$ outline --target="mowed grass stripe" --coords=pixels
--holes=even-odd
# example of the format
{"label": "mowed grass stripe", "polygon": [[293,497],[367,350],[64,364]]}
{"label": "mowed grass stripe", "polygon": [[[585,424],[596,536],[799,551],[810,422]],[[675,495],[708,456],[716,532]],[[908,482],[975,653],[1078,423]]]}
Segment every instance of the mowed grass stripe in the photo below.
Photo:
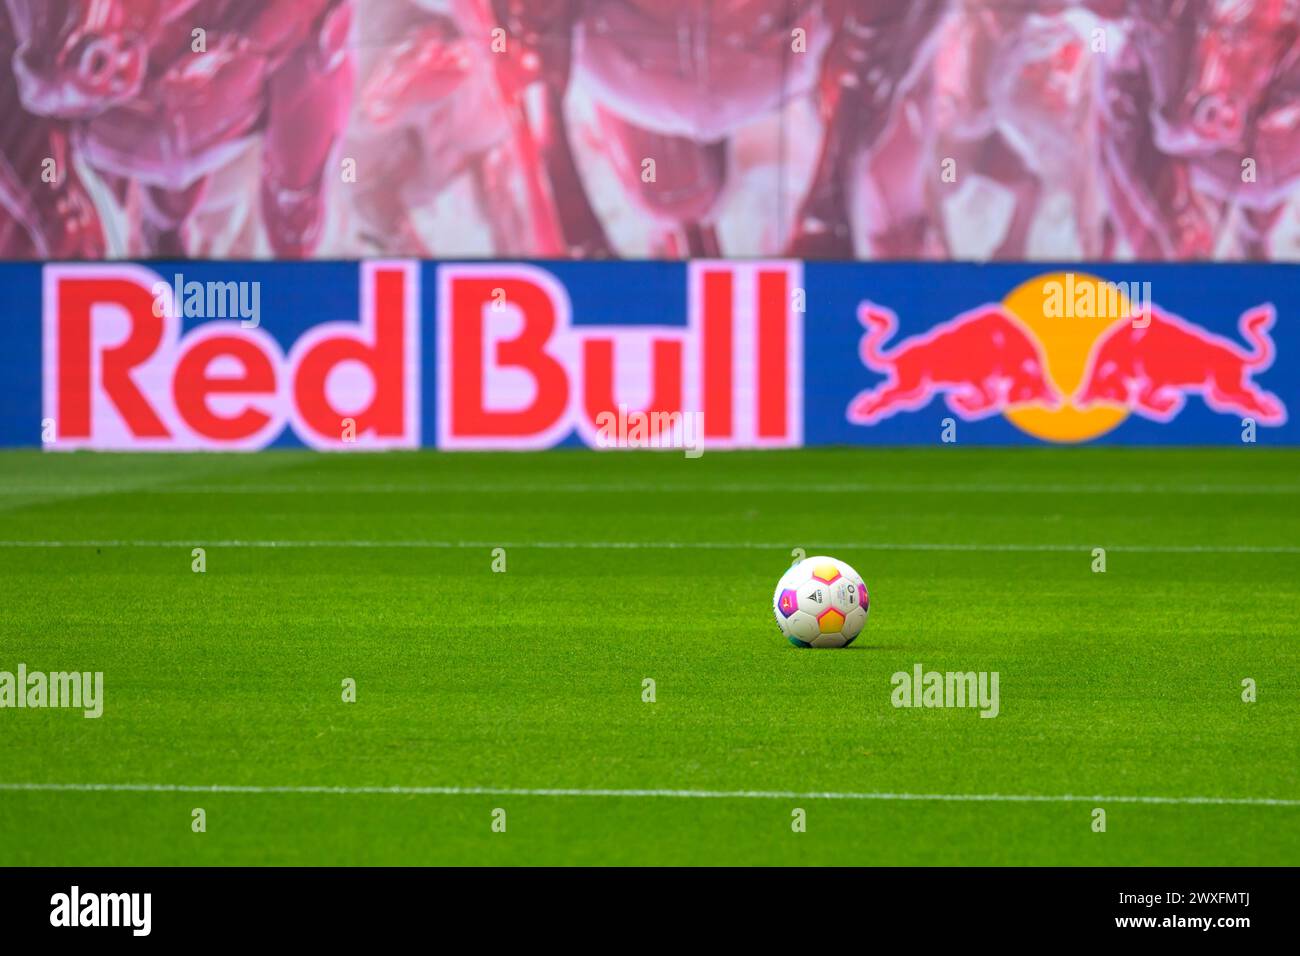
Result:
{"label": "mowed grass stripe", "polygon": [[[676,494],[788,494],[795,489],[792,483],[673,482],[669,483],[627,482],[614,479],[604,482],[548,482],[474,483],[452,482],[432,484],[388,483],[300,483],[296,482],[209,484],[192,485],[116,483],[23,486],[15,483],[0,487],[0,496],[144,494],[153,495],[251,495],[354,494],[363,495],[463,493],[474,494],[509,493],[613,494],[622,492]],[[799,493],[989,494],[1180,495],[1300,495],[1300,486],[1271,484],[1139,484],[995,483],[973,482],[954,483],[798,482]]]}
{"label": "mowed grass stripe", "polygon": [[[0,541],[0,548],[22,549],[89,548],[189,548],[194,546],[265,549],[335,548],[348,549],[478,549],[489,548],[587,550],[777,550],[789,548],[789,543],[758,542],[676,541],[474,541],[414,540],[320,539],[309,540],[265,539],[209,540],[197,537],[189,540],[18,540]],[[1087,552],[1097,547],[1123,553],[1212,554],[1300,554],[1300,546],[1232,545],[1108,545],[1103,543],[1077,544],[898,542],[858,542],[817,543],[818,550],[911,551],[959,552],[1064,553]]]}
{"label": "mowed grass stripe", "polygon": [[102,783],[0,783],[0,791],[73,792],[107,792],[344,795],[474,796],[706,799],[788,799],[933,802],[1086,803],[1193,805],[1228,805],[1300,807],[1300,799],[1241,797],[1118,795],[959,794],[817,791],[576,788],[534,788],[470,786],[339,786],[287,785],[205,785]]}

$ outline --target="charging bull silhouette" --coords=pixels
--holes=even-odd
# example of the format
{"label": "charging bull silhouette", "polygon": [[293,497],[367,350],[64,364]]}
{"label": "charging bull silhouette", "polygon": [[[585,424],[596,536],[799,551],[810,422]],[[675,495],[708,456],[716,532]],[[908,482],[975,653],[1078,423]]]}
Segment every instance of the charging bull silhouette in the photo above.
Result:
{"label": "charging bull silhouette", "polygon": [[861,357],[868,368],[889,375],[888,381],[858,396],[850,405],[848,419],[857,424],[873,424],[901,411],[912,411],[927,405],[936,394],[945,394],[948,407],[965,420],[984,418],[1017,405],[1036,404],[1054,408],[1060,403],[1060,395],[1046,377],[1043,351],[1024,325],[997,305],[986,305],[942,324],[921,335],[911,337],[886,354],[879,347],[897,330],[897,318],[891,311],[865,302],[858,315],[868,330],[861,342]]}
{"label": "charging bull silhouette", "polygon": [[1273,342],[1267,333],[1275,321],[1275,308],[1263,306],[1245,313],[1239,321],[1240,332],[1251,346],[1251,351],[1178,318],[1155,310],[1145,328],[1131,321],[1118,322],[1097,344],[1074,403],[1084,408],[1101,402],[1124,405],[1145,418],[1167,422],[1182,410],[1187,394],[1200,394],[1212,410],[1255,418],[1260,424],[1279,425],[1286,421],[1286,409],[1277,397],[1251,382],[1252,375],[1269,367],[1275,357]]}

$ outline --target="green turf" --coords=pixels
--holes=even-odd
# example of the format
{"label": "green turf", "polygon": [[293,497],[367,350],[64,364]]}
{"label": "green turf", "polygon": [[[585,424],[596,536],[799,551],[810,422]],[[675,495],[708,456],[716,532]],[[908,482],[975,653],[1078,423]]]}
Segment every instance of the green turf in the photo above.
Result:
{"label": "green turf", "polygon": [[[0,710],[0,783],[471,787],[888,793],[1300,798],[1300,454],[1244,446],[1241,450],[915,450],[705,454],[371,455],[139,456],[5,453],[0,467],[0,670],[103,670],[108,701],[99,721],[60,710]],[[0,864],[327,863],[1300,864],[1300,806],[1107,804],[1107,833],[1091,832],[1092,804],[587,796],[0,792]],[[780,638],[770,616],[771,590],[797,548],[830,552],[857,567],[872,589],[871,621],[848,651],[798,651]],[[892,708],[890,675],[920,662],[928,669],[1000,672],[1001,714]],[[367,542],[378,546],[248,547],[264,541]],[[15,541],[100,542],[99,546],[15,547]],[[191,572],[192,546],[207,546],[207,573]],[[1092,547],[1109,547],[1105,574],[1092,573]],[[191,833],[191,808],[207,810],[208,832]],[[634,542],[708,543],[712,547],[632,548]],[[491,571],[494,546],[507,548],[507,572]],[[807,810],[807,833],[791,832],[793,808]],[[341,701],[342,679],[357,680],[358,702]],[[507,832],[490,831],[495,807],[507,810]],[[1245,677],[1257,681],[1258,702],[1240,700]],[[657,681],[657,702],[642,702],[642,679]],[[1010,545],[1065,546],[1067,550],[1005,550]]]}

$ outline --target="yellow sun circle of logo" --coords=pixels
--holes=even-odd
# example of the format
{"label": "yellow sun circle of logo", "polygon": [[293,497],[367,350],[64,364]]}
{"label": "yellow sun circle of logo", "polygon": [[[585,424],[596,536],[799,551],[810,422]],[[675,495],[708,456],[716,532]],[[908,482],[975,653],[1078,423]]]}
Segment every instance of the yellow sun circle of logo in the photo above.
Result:
{"label": "yellow sun circle of logo", "polygon": [[1128,409],[1111,405],[1097,405],[1087,408],[1078,407],[1072,399],[1083,383],[1092,351],[1106,330],[1120,320],[1128,321],[1130,301],[1116,285],[1093,275],[1074,273],[1047,273],[1025,282],[1008,294],[1001,304],[1026,326],[1042,348],[1046,375],[1061,397],[1060,406],[1029,405],[1005,410],[1004,416],[1019,429],[1042,440],[1067,443],[1082,442],[1106,434],[1127,418]]}

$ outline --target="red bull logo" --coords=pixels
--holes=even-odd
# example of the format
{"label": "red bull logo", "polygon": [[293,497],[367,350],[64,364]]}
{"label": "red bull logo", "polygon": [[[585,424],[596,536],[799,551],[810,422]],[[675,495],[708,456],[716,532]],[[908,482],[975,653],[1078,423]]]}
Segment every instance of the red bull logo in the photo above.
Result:
{"label": "red bull logo", "polygon": [[569,292],[553,275],[537,266],[505,263],[449,264],[438,267],[437,366],[438,397],[437,446],[449,449],[531,449],[551,447],[573,432],[591,447],[609,447],[602,434],[610,417],[624,420],[628,414],[700,419],[704,447],[795,447],[803,442],[803,325],[791,302],[803,280],[800,263],[776,261],[746,263],[695,261],[688,266],[686,281],[687,325],[649,326],[575,324]]}
{"label": "red bull logo", "polygon": [[[539,449],[579,443],[596,448],[772,448],[900,440],[900,426],[872,428],[926,408],[989,426],[975,430],[980,441],[1087,442],[1130,420],[1168,424],[1189,408],[1199,410],[1168,430],[1128,429],[1126,439],[1224,441],[1236,437],[1200,427],[1213,414],[1249,420],[1285,443],[1296,440],[1286,409],[1295,388],[1281,315],[1295,311],[1292,275],[1276,270],[1250,279],[1266,290],[1208,328],[1155,302],[1147,283],[1115,283],[1075,273],[1049,273],[912,335],[900,334],[900,316],[876,301],[844,308],[844,267],[786,261],[695,261],[679,266],[602,263],[556,269],[521,262],[431,263],[387,260],[358,263],[193,265],[173,282],[146,265],[121,262],[6,267],[16,303],[41,301],[40,376],[29,374],[36,331],[15,326],[17,348],[0,355],[0,371],[16,381],[7,400],[23,412],[0,421],[0,444],[30,442],[36,426],[46,449],[253,450],[275,445],[351,450],[435,447],[446,449]],[[886,288],[932,280],[945,266],[862,266]],[[844,381],[857,362],[839,353],[847,335],[874,379],[845,406]],[[1196,287],[1233,289],[1241,279],[1222,267]],[[1259,383],[1276,359],[1272,375],[1278,395]],[[902,433],[903,441],[925,440],[924,428]]]}
{"label": "red bull logo", "polygon": [[[899,325],[895,313],[872,302],[863,303],[858,316],[866,330],[859,349],[866,367],[885,376],[884,381],[857,396],[848,407],[849,422],[870,426],[899,413],[917,411],[941,395],[952,414],[968,422],[1000,414],[1025,433],[1052,442],[1082,442],[1105,435],[1132,415],[1168,423],[1185,407],[1188,396],[1197,396],[1213,411],[1252,419],[1260,425],[1281,426],[1288,418],[1281,399],[1257,385],[1253,378],[1271,365],[1276,354],[1269,332],[1275,321],[1275,307],[1265,303],[1242,314],[1238,327],[1244,346],[1152,305],[1149,300],[1137,309],[1114,284],[1093,276],[1045,275],[1020,285],[1001,302],[982,306],[888,347]],[[1048,301],[1063,288],[1076,290],[1090,302],[1111,302],[1110,308],[1082,310],[1065,319]]]}
{"label": "red bull logo", "polygon": [[172,287],[149,267],[122,263],[46,266],[44,274],[43,420],[51,427],[45,446],[58,449],[251,450],[264,447],[290,427],[306,445],[320,449],[417,447],[420,441],[418,267],[412,263],[374,261],[359,265],[361,313],[356,321],[324,321],[307,330],[287,351],[265,329],[237,320],[211,321],[183,331],[184,304],[173,301]]}
{"label": "red bull logo", "polygon": [[[593,448],[682,447],[694,457],[704,448],[796,447],[803,443],[803,381],[802,264],[794,262],[691,262],[676,287],[635,286],[606,297],[612,314],[631,294],[657,294],[686,321],[662,324],[614,322],[574,321],[570,289],[549,270],[522,263],[362,262],[342,281],[359,292],[359,314],[324,313],[291,318],[271,307],[260,320],[258,284],[246,303],[238,282],[169,282],[149,267],[129,263],[55,264],[44,267],[41,440],[51,449],[254,450],[293,439],[320,450],[415,448],[423,443],[424,371],[436,379],[432,435],[436,446],[449,449],[533,449],[550,447],[575,436]],[[436,309],[422,314],[421,288],[427,280],[436,286]],[[425,336],[434,341],[432,356],[422,354]]]}

